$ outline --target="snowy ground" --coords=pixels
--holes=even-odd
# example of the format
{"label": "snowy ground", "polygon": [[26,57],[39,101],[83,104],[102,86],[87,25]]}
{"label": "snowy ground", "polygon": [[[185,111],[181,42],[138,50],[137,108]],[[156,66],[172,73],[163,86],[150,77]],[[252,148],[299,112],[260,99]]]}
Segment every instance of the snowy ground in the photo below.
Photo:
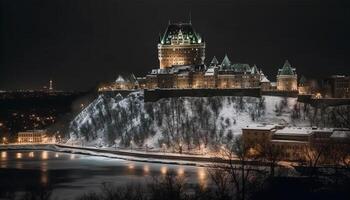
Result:
{"label": "snowy ground", "polygon": [[85,146],[111,147],[116,145],[122,147],[127,147],[131,145],[154,148],[162,148],[161,144],[166,142],[176,148],[176,144],[185,143],[186,138],[190,137],[191,145],[195,147],[197,139],[204,143],[202,136],[196,133],[215,133],[210,139],[214,143],[220,143],[226,141],[230,134],[233,135],[241,134],[242,128],[254,123],[280,124],[302,126],[310,126],[308,120],[291,120],[291,114],[294,107],[297,103],[297,99],[271,96],[263,96],[262,98],[250,97],[187,97],[163,99],[157,102],[149,103],[143,103],[143,92],[134,92],[123,98],[120,94],[113,97],[108,97],[101,95],[80,113],[72,122],[70,128],[70,137],[67,143],[76,145],[84,143]]}

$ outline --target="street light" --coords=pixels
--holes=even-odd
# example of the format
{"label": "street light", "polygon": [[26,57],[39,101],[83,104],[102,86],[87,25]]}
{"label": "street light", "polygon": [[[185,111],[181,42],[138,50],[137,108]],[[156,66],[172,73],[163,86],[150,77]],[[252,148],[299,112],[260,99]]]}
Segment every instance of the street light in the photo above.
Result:
{"label": "street light", "polygon": [[114,139],[115,147],[115,151],[117,148],[117,142],[119,141],[115,140]]}
{"label": "street light", "polygon": [[164,142],[162,145],[164,151],[164,155],[165,153],[166,144]]}
{"label": "street light", "polygon": [[3,144],[5,144],[6,140],[6,137],[3,137],[2,140],[3,140]]}
{"label": "street light", "polygon": [[182,154],[182,143],[180,141],[179,148],[179,153]]}

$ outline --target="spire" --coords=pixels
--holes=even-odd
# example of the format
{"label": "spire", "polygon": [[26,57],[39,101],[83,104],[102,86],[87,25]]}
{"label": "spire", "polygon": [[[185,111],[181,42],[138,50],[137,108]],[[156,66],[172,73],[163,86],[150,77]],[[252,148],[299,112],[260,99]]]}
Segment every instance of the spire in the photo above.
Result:
{"label": "spire", "polygon": [[256,65],[254,64],[251,70],[251,74],[259,74],[259,71]]}
{"label": "spire", "polygon": [[211,62],[210,61],[210,66],[217,66],[219,63],[216,57],[214,56]]}
{"label": "spire", "polygon": [[231,66],[231,62],[228,57],[226,53],[225,56],[221,64],[222,69],[223,68],[227,68]]}
{"label": "spire", "polygon": [[291,67],[291,66],[288,60],[286,60],[283,66],[284,67]]}
{"label": "spire", "polygon": [[302,85],[306,84],[307,80],[305,76],[303,74],[300,79],[299,84]]}
{"label": "spire", "polygon": [[159,34],[159,43],[162,43],[162,37],[160,31]]}
{"label": "spire", "polygon": [[295,73],[295,69],[291,67],[291,65],[288,60],[286,60],[282,68],[283,69],[279,69],[278,74],[279,75],[294,75]]}
{"label": "spire", "polygon": [[192,24],[191,19],[191,11],[189,11],[189,24]]}

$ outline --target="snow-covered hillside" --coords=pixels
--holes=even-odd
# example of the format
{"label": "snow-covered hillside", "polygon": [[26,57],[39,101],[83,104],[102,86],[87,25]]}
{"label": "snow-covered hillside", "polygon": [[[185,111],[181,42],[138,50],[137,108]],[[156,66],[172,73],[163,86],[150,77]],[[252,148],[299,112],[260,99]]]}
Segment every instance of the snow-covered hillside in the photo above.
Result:
{"label": "snow-covered hillside", "polygon": [[113,97],[108,97],[101,95],[87,107],[71,122],[70,129],[70,141],[85,141],[86,144],[95,145],[111,146],[116,143],[120,146],[129,146],[131,142],[138,146],[158,147],[162,144],[175,147],[180,144],[192,148],[201,144],[210,145],[219,144],[231,139],[236,134],[241,134],[241,128],[253,123],[290,123],[300,125],[310,125],[307,119],[302,117],[298,116],[298,120],[292,120],[292,116],[297,107],[296,98],[271,97],[267,96],[261,98],[251,97],[187,97],[163,99],[157,102],[151,102],[143,103],[143,92],[134,92],[123,98],[120,94]]}

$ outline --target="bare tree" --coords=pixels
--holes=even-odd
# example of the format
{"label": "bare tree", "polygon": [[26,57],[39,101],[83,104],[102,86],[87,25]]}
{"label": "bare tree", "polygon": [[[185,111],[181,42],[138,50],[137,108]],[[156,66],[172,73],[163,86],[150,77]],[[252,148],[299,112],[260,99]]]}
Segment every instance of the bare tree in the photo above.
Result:
{"label": "bare tree", "polygon": [[267,161],[269,165],[270,176],[273,177],[275,176],[275,168],[276,168],[279,161],[283,158],[282,155],[282,150],[276,146],[271,144],[270,142],[265,142],[267,143],[262,144],[257,147],[258,153],[260,158]]}
{"label": "bare tree", "polygon": [[232,142],[221,148],[220,152],[221,158],[225,159],[228,163],[216,166],[214,166],[225,171],[228,173],[230,182],[233,184],[233,194],[235,195],[235,199],[242,200],[246,199],[252,192],[253,185],[258,185],[263,181],[260,179],[265,172],[262,167],[256,165],[256,159],[249,156],[249,148],[246,146],[244,144],[241,136],[236,136],[232,141]]}

